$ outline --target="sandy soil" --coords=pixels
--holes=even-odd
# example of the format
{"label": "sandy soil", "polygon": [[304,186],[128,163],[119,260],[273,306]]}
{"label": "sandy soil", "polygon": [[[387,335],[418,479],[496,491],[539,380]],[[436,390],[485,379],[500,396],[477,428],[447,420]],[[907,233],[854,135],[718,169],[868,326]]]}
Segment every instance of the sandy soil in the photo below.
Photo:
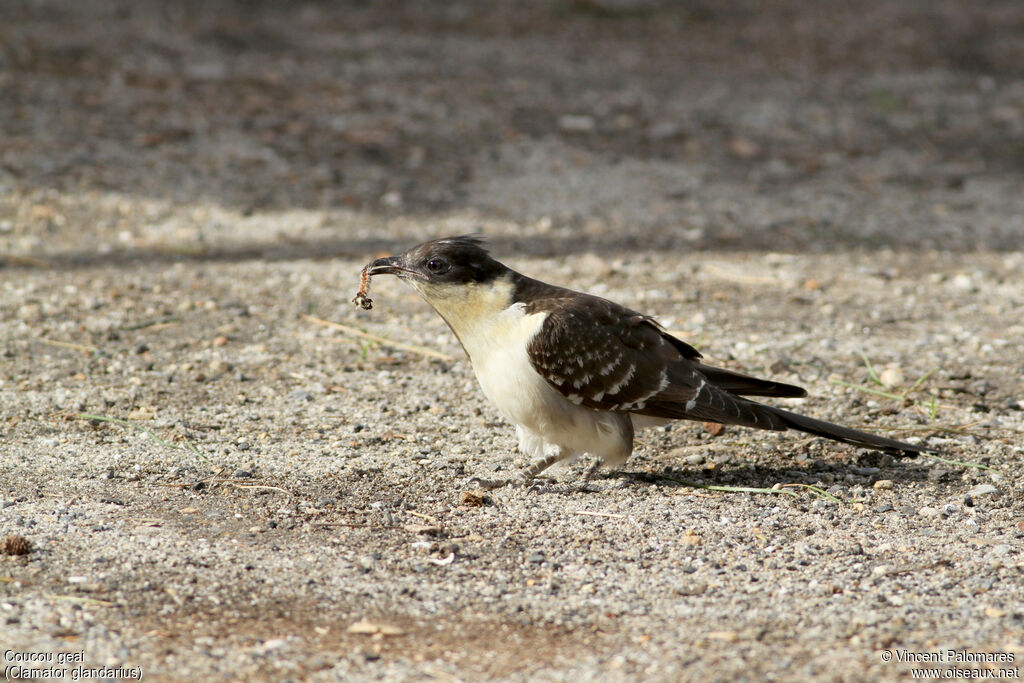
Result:
{"label": "sandy soil", "polygon": [[[107,678],[139,671],[146,680],[765,680],[907,680],[911,658],[944,657],[938,666],[1019,671],[1024,654],[1022,451],[1024,384],[1019,346],[1024,327],[1024,19],[1016,2],[853,2],[823,12],[797,2],[673,3],[648,0],[471,3],[67,2],[22,0],[0,4],[0,531],[31,542],[29,555],[0,555],[0,639],[6,666],[53,667],[60,652]],[[796,435],[680,424],[643,433],[630,463],[581,490],[579,462],[539,489],[478,493],[468,482],[524,466],[511,430],[483,399],[461,350],[445,326],[400,282],[375,281],[373,312],[350,305],[364,262],[437,235],[482,232],[498,257],[525,273],[606,296],[652,314],[719,364],[805,385],[813,397],[794,404],[809,414],[943,447],[947,457],[903,461]],[[1010,662],[952,663],[945,652],[984,653]],[[323,322],[337,323],[427,351],[370,341]]]}

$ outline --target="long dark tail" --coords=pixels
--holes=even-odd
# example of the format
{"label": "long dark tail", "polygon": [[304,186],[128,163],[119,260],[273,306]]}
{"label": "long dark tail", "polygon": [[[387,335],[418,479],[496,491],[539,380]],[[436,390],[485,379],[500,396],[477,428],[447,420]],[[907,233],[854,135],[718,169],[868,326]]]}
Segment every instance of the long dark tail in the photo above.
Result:
{"label": "long dark tail", "polygon": [[882,451],[891,455],[903,457],[915,457],[920,453],[936,453],[935,449],[924,446],[911,444],[846,427],[802,415],[771,406],[758,405],[780,419],[789,428],[856,446]]}

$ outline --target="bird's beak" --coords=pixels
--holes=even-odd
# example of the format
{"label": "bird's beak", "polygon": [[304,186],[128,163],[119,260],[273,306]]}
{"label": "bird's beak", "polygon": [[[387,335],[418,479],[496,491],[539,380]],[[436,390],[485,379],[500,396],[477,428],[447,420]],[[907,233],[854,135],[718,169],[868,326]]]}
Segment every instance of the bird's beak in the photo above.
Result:
{"label": "bird's beak", "polygon": [[374,260],[368,267],[366,272],[370,276],[389,274],[400,275],[409,271],[401,266],[401,256],[389,256]]}

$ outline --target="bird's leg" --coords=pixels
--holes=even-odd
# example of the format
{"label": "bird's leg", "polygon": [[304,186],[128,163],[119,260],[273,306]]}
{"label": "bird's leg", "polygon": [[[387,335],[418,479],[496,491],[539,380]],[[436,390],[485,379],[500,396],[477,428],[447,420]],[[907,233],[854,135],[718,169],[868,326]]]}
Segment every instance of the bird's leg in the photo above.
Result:
{"label": "bird's leg", "polygon": [[509,485],[526,486],[538,475],[567,456],[563,449],[559,448],[519,472],[513,477],[506,479],[486,479],[475,477],[469,482],[485,489],[494,489]]}
{"label": "bird's leg", "polygon": [[602,460],[599,458],[597,458],[594,463],[590,466],[583,476],[583,480],[584,484],[588,482],[593,479],[597,472],[600,468],[602,464]]}
{"label": "bird's leg", "polygon": [[591,492],[600,491],[599,487],[593,486],[591,482],[604,462],[598,457],[592,465],[585,472],[578,485],[578,490],[582,492]]}
{"label": "bird's leg", "polygon": [[541,459],[533,463],[519,473],[518,477],[525,482],[528,482],[550,467],[566,457],[565,452],[560,448]]}

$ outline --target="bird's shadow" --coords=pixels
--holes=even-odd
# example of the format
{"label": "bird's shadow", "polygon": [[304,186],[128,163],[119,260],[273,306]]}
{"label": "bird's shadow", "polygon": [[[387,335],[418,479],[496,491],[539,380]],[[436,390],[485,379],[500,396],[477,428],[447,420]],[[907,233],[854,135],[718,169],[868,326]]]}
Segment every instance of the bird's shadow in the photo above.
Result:
{"label": "bird's shadow", "polygon": [[620,469],[596,473],[588,482],[581,478],[575,480],[571,471],[548,481],[541,489],[549,492],[598,491],[604,488],[601,483],[616,480],[625,484],[664,486],[683,488],[732,487],[739,489],[754,489],[767,490],[778,484],[786,490],[811,486],[826,490],[836,487],[847,489],[856,486],[871,488],[879,480],[889,480],[895,487],[924,481],[928,481],[940,489],[955,487],[962,482],[965,469],[932,462],[925,456],[888,462],[880,454],[868,453],[855,459],[825,461],[818,459],[797,461],[791,464],[777,464],[742,463],[708,466],[666,466],[660,471],[654,470]]}

